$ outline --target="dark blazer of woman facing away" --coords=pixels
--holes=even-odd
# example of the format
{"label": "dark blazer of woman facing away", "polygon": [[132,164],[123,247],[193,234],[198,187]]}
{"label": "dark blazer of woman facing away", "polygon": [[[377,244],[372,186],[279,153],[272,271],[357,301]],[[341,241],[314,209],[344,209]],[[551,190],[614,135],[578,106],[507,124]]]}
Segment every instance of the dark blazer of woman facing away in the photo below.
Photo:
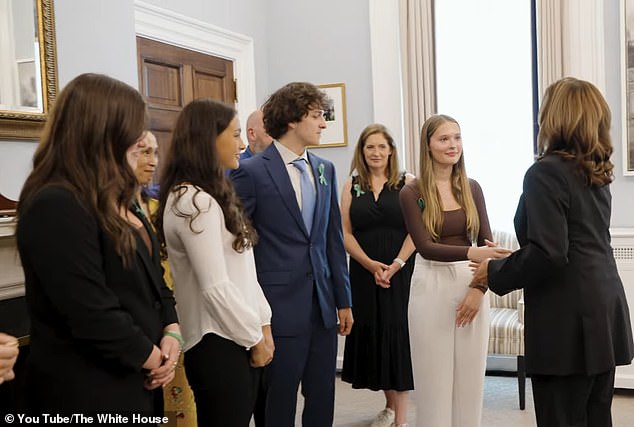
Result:
{"label": "dark blazer of woman facing away", "polygon": [[609,188],[612,177],[610,126],[610,111],[601,93],[590,83],[572,78],[564,78],[547,88],[540,111],[539,132],[540,159],[526,172],[523,191],[515,217],[515,228],[521,248],[507,258],[483,263],[474,276],[474,282],[486,282],[488,265],[488,285],[495,293],[504,294],[516,288],[524,288],[526,370],[531,375],[538,426],[612,426],[610,411],[616,365],[630,364],[634,354],[628,306],[621,281],[618,274],[610,241],[611,194]]}
{"label": "dark blazer of woman facing away", "polygon": [[162,281],[157,244],[147,222],[129,211],[137,183],[133,170],[137,158],[145,121],[145,105],[137,91],[125,84],[102,75],[84,74],[71,81],[59,95],[34,158],[34,168],[23,187],[18,208],[17,242],[26,278],[26,296],[31,322],[30,352],[26,373],[28,410],[33,413],[136,414],[151,415],[161,410],[162,386],[171,380],[180,349],[179,332],[172,294]]}

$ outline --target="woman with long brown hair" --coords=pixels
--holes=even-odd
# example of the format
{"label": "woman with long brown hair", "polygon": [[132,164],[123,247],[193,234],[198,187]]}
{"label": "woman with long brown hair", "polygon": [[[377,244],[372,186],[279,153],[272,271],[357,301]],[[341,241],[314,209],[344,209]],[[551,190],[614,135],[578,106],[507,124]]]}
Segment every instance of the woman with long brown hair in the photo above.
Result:
{"label": "woman with long brown hair", "polygon": [[257,234],[242,210],[241,205],[225,170],[237,168],[240,151],[245,147],[240,136],[241,130],[235,109],[210,99],[199,99],[185,106],[177,120],[161,180],[157,225],[166,248],[175,284],[175,293],[183,325],[186,375],[195,396],[198,424],[202,426],[224,426],[247,427],[254,409],[260,368],[271,362],[273,355],[273,343],[270,328],[271,310],[257,280],[252,247],[257,241]]}
{"label": "woman with long brown hair", "polygon": [[470,288],[471,273],[468,262],[506,256],[510,251],[496,247],[491,241],[491,233],[483,193],[478,183],[466,175],[460,126],[455,119],[445,115],[435,115],[426,120],[421,130],[420,176],[416,181],[405,186],[399,195],[406,225],[418,252],[412,281],[409,311],[410,337],[415,390],[414,395],[418,425],[453,427],[479,427],[481,420],[483,389],[489,325],[488,313],[489,305],[482,289]]}
{"label": "woman with long brown hair", "polygon": [[410,282],[414,265],[410,257],[414,250],[414,246],[406,230],[399,202],[399,192],[405,184],[414,181],[415,177],[399,170],[396,144],[385,126],[378,124],[371,124],[362,131],[355,150],[350,170],[351,177],[344,186],[341,199],[344,245],[350,256],[350,279],[355,317],[355,326],[346,340],[342,374],[342,380],[351,383],[353,388],[364,388],[385,392],[386,408],[380,411],[371,427],[406,426],[408,391],[414,388],[411,366],[407,312],[410,290]]}
{"label": "woman with long brown hair", "polygon": [[[128,85],[103,75],[83,74],[72,80],[59,94],[34,157],[33,168],[22,190],[18,207],[17,241],[26,280],[26,296],[31,322],[30,349],[26,373],[28,410],[34,413],[132,413],[150,415],[162,411],[160,387],[171,380],[180,349],[180,334],[172,295],[161,278],[157,243],[147,222],[128,209],[133,204],[137,182],[134,173],[145,122],[145,105],[139,93]],[[51,390],[52,383],[64,388]]]}
{"label": "woman with long brown hair", "polygon": [[531,376],[537,425],[549,427],[578,426],[598,427],[611,426],[611,407],[614,385],[615,366],[630,364],[634,355],[634,346],[627,302],[610,243],[611,196],[609,186],[613,179],[612,146],[610,135],[611,114],[607,102],[596,87],[589,82],[569,77],[553,83],[545,92],[539,116],[539,159],[525,174],[523,190],[514,220],[516,232],[521,248],[505,260],[483,261],[473,279],[473,285],[486,286],[501,295],[520,288],[524,288],[525,306],[525,352],[526,370]]}

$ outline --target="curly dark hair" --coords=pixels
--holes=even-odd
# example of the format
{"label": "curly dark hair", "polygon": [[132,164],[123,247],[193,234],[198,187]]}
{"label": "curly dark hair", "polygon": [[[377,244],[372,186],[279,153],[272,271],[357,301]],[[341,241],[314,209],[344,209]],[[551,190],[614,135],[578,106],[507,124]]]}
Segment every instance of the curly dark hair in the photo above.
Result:
{"label": "curly dark hair", "polygon": [[264,124],[267,133],[275,139],[279,139],[287,132],[289,123],[295,123],[301,121],[308,113],[312,109],[323,109],[326,105],[326,94],[313,84],[305,82],[293,82],[284,86],[271,95],[262,107]]}
{"label": "curly dark hair", "polygon": [[[229,125],[237,113],[231,106],[209,99],[198,99],[188,104],[179,115],[174,130],[160,182],[159,207],[154,221],[164,250],[165,246],[163,220],[168,196],[173,192],[177,202],[184,193],[185,184],[192,184],[196,189],[197,193],[203,191],[212,196],[218,203],[222,210],[226,227],[235,237],[232,245],[234,250],[241,252],[257,243],[257,233],[244,213],[239,199],[223,168],[219,163],[216,148],[216,139]],[[188,219],[190,230],[195,233],[200,233],[194,227],[194,221],[202,212],[196,203],[196,195],[194,195],[194,205],[198,211],[190,215],[176,210],[175,214]]]}

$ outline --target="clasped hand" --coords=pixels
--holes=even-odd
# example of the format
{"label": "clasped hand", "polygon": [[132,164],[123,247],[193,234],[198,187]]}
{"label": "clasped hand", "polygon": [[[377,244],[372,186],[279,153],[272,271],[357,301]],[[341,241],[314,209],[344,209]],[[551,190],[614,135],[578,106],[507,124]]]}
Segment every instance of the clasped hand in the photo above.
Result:
{"label": "clasped hand", "polygon": [[[179,341],[171,336],[164,336],[160,343],[160,348],[155,346],[151,356],[148,361],[152,366],[148,366],[147,362],[144,366],[150,370],[145,381],[145,388],[151,390],[168,385],[174,378],[175,374],[175,370],[177,366],[181,350]],[[156,356],[158,350],[158,361]]]}
{"label": "clasped hand", "polygon": [[400,269],[400,265],[394,262],[390,265],[387,265],[378,261],[372,260],[366,268],[369,271],[373,274],[374,279],[377,286],[384,288],[390,288],[390,280],[393,275]]}
{"label": "clasped hand", "polygon": [[14,379],[15,375],[13,370],[19,351],[18,345],[19,345],[17,338],[11,336],[0,332],[0,383]]}
{"label": "clasped hand", "polygon": [[263,367],[271,363],[273,359],[275,348],[270,325],[266,325],[262,327],[263,337],[258,343],[251,348],[250,353],[250,365],[255,368]]}

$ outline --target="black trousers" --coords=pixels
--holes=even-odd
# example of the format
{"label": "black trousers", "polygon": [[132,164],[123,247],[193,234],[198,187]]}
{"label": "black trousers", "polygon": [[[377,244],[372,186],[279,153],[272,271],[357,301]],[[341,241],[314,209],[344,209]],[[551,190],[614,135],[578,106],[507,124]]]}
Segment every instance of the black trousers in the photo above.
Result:
{"label": "black trousers", "polygon": [[242,347],[231,341],[210,333],[205,335],[201,341],[193,347],[185,352],[184,363],[187,378],[195,398],[198,425],[208,427],[248,427],[253,412],[261,369],[252,368],[249,363],[250,353]]}
{"label": "black trousers", "polygon": [[611,410],[614,385],[615,368],[600,374],[590,376],[578,375],[566,376],[532,375],[531,378],[537,423],[539,427],[612,427]]}

